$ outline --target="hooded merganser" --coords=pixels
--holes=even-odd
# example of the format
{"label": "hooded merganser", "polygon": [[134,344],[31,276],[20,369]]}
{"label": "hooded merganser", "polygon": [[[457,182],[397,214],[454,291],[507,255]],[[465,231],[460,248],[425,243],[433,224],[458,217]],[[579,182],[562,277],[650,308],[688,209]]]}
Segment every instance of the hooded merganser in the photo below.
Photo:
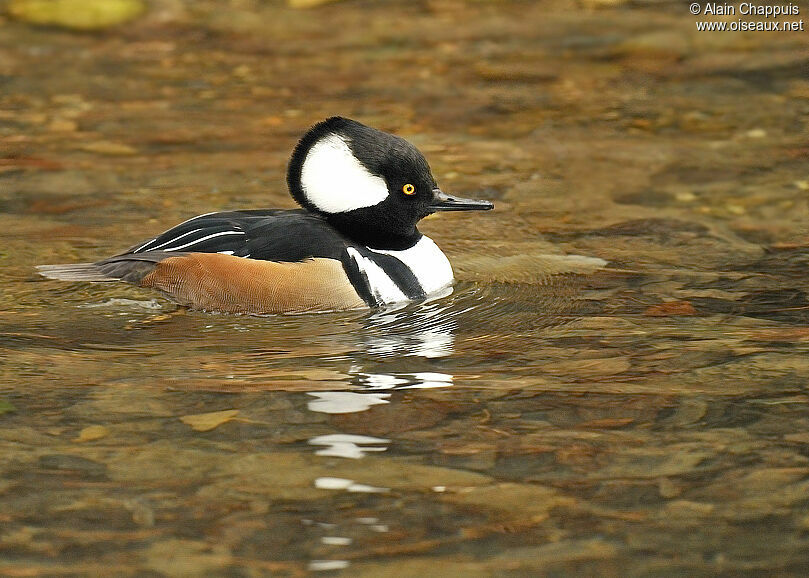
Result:
{"label": "hooded merganser", "polygon": [[72,281],[124,281],[143,287],[159,289],[180,305],[211,311],[256,314],[320,310],[340,310],[380,306],[424,298],[452,286],[453,275],[449,260],[432,240],[418,232],[417,222],[434,211],[492,210],[492,202],[453,197],[441,192],[423,155],[408,141],[346,118],[332,117],[313,126],[296,145],[288,167],[287,179],[290,192],[303,210],[251,210],[213,213],[197,216],[119,255],[93,263],[38,266],[41,275],[54,279]]}

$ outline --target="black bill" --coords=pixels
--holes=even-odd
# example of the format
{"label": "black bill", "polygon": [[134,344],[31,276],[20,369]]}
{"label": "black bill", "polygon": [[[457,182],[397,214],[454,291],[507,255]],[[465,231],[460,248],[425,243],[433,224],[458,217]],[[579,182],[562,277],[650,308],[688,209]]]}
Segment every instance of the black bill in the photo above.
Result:
{"label": "black bill", "polygon": [[469,199],[461,198],[448,195],[437,188],[433,190],[433,200],[429,207],[434,211],[454,211],[477,210],[490,210],[494,208],[493,203],[485,200]]}

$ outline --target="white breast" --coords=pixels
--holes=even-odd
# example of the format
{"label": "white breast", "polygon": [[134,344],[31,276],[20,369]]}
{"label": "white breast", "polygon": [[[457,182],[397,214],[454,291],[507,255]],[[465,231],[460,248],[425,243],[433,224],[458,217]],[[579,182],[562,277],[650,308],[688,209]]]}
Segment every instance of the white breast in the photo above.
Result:
{"label": "white breast", "polygon": [[370,291],[378,303],[385,304],[399,303],[408,300],[406,296],[390,278],[382,268],[369,258],[362,255],[356,249],[349,247],[347,251],[367,280]]}
{"label": "white breast", "polygon": [[433,240],[426,236],[422,237],[412,248],[404,250],[371,250],[375,252],[390,255],[403,262],[414,274],[427,295],[437,292],[451,285],[454,279],[450,262]]}

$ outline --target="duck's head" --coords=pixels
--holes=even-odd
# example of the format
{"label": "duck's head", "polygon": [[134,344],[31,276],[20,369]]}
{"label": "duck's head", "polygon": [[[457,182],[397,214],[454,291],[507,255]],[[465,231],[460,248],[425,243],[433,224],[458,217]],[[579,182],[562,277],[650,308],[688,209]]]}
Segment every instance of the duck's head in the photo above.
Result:
{"label": "duck's head", "polygon": [[415,226],[419,220],[436,211],[485,210],[494,208],[490,201],[457,198],[443,193],[438,187],[425,158],[413,145],[401,138],[341,117],[332,117],[312,127],[297,144],[290,161],[287,176],[290,193],[300,205],[310,211],[323,215],[333,226],[352,239],[370,247],[385,249],[400,249],[412,246],[420,236]]}

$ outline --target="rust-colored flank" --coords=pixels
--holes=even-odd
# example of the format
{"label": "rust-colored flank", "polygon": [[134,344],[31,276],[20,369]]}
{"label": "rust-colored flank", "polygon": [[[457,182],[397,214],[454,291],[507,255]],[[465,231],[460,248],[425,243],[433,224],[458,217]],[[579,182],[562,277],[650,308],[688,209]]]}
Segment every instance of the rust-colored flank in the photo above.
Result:
{"label": "rust-colored flank", "polygon": [[297,311],[319,311],[357,309],[367,307],[349,281],[339,261],[325,258],[313,258],[298,262],[274,262],[251,259],[216,253],[191,253],[186,255],[168,258],[158,263],[153,271],[143,278],[140,286],[160,289],[180,304],[197,309],[220,312],[261,314]]}

